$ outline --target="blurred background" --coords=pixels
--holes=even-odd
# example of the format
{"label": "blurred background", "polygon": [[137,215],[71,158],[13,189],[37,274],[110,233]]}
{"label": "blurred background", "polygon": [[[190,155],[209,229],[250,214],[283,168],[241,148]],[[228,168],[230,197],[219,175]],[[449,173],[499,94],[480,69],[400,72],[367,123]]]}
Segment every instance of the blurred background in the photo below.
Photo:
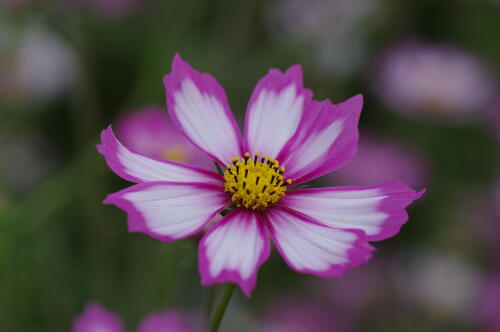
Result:
{"label": "blurred background", "polygon": [[376,0],[172,1],[148,0],[0,0],[0,331],[70,331],[73,319],[81,313],[88,302],[96,301],[117,314],[131,332],[149,312],[175,309],[196,332],[202,326],[210,291],[200,285],[194,240],[166,244],[140,233],[127,233],[125,213],[114,207],[100,204],[106,195],[129,185],[110,171],[95,148],[101,130],[111,123],[125,144],[145,154],[190,162],[212,168],[212,163],[184,142],[167,120],[162,76],[169,72],[172,57],[177,51],[198,70],[213,74],[226,90],[231,107],[242,123],[246,104],[255,84],[271,68],[285,69],[292,64],[302,63],[306,86],[314,91],[316,99],[330,98],[335,104],[359,92],[366,97],[360,125],[360,147],[358,155],[348,167],[316,181],[318,185],[374,185],[389,180],[404,181],[415,189],[427,188],[427,194],[409,208],[410,220],[396,237],[374,244],[378,251],[368,264],[348,271],[342,278],[327,280],[295,273],[275,253],[259,272],[257,287],[249,301],[237,290],[221,331],[372,331],[500,331],[500,83],[500,0],[424,0],[418,1]]}

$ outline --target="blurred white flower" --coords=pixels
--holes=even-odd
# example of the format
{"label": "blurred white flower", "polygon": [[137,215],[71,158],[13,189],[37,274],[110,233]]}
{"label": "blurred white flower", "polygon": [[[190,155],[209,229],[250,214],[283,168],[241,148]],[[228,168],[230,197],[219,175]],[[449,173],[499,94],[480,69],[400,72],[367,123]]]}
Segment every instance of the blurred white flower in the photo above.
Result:
{"label": "blurred white flower", "polygon": [[495,90],[495,85],[492,77],[478,59],[467,53],[458,49],[414,41],[407,41],[395,45],[383,54],[374,71],[373,85],[375,90],[383,101],[394,110],[406,114],[416,116],[426,116],[446,119],[452,121],[462,120],[466,115],[484,111],[494,96]]}
{"label": "blurred white flower", "polygon": [[367,49],[368,33],[383,20],[380,0],[284,0],[280,0],[265,13],[271,33],[278,42],[290,41],[309,56],[314,56],[321,69],[337,75],[347,75],[358,69],[367,59],[368,54]]}
{"label": "blurred white flower", "polygon": [[69,45],[48,29],[39,25],[28,26],[20,31],[4,22],[0,25],[7,27],[0,32],[0,52],[5,60],[0,61],[0,94],[4,100],[13,100],[17,103],[32,105],[60,96],[77,78],[79,70],[79,65],[77,57],[74,51]]}
{"label": "blurred white flower", "polygon": [[23,42],[19,50],[18,57],[18,76],[20,85],[31,93],[40,98],[48,98],[53,97],[65,89],[68,85],[74,81],[77,73],[77,64],[76,57],[72,49],[65,43],[49,31],[42,27],[33,27],[26,32]]}
{"label": "blurred white flower", "polygon": [[481,282],[479,272],[459,256],[454,254],[435,251],[425,251],[406,257],[407,266],[403,269],[400,263],[396,275],[396,285],[402,297],[411,302],[412,306],[416,305],[430,314],[465,319],[478,295]]}

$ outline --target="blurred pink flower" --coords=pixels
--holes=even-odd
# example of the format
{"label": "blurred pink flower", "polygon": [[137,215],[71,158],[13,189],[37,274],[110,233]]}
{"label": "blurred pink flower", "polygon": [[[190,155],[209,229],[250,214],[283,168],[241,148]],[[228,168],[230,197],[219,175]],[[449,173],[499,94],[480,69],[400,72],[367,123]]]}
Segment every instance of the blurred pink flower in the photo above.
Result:
{"label": "blurred pink flower", "polygon": [[495,85],[492,77],[477,58],[461,50],[449,47],[416,41],[405,41],[397,44],[388,50],[381,58],[377,64],[373,81],[375,90],[383,101],[396,111],[413,116],[426,116],[454,121],[461,120],[471,114],[483,111],[494,96]]}
{"label": "blurred pink flower", "polygon": [[356,157],[345,167],[335,172],[328,175],[328,179],[337,184],[342,185],[346,185],[350,184],[364,186],[374,185],[378,183],[392,180],[399,181],[406,183],[411,187],[416,188],[420,187],[425,183],[428,173],[428,166],[423,155],[408,146],[399,145],[396,143],[372,137],[361,138]]}
{"label": "blurred pink flower", "polygon": [[212,160],[190,143],[175,126],[168,117],[165,111],[158,107],[152,106],[138,109],[123,115],[118,121],[116,128],[117,132],[117,137],[130,149],[141,154],[149,157],[187,163],[204,168],[210,169],[214,168]]}
{"label": "blurred pink flower", "polygon": [[125,331],[119,317],[115,314],[102,307],[100,304],[94,302],[87,304],[82,314],[75,319],[73,323],[73,332],[123,332]]}
{"label": "blurred pink flower", "polygon": [[[104,308],[99,303],[91,302],[85,307],[84,312],[79,315],[73,322],[73,332],[124,332],[125,330],[119,317],[110,311]],[[149,314],[140,324],[137,330],[139,332],[188,332],[192,330],[184,323],[179,315],[174,311],[170,310],[165,312]]]}
{"label": "blurred pink flower", "polygon": [[145,318],[139,326],[138,332],[187,332],[192,331],[185,323],[177,312],[170,310],[169,311],[156,313],[151,314]]}
{"label": "blurred pink flower", "polygon": [[479,297],[478,296],[479,301],[473,312],[473,316],[480,330],[484,332],[495,332],[500,331],[500,274],[498,271],[488,276],[482,286],[482,290]]}
{"label": "blurred pink flower", "polygon": [[272,303],[268,308],[261,321],[258,331],[262,332],[343,332],[352,331],[342,317],[338,317],[328,308],[318,303],[312,303],[303,299],[282,299]]}
{"label": "blurred pink flower", "polygon": [[384,266],[377,268],[385,262],[381,259],[377,265],[371,264],[366,264],[348,272],[341,278],[334,281],[321,279],[314,281],[311,285],[311,290],[316,297],[331,306],[333,310],[344,318],[349,318],[355,321],[370,304],[374,304],[376,300],[382,297],[388,289],[385,287],[388,283]]}

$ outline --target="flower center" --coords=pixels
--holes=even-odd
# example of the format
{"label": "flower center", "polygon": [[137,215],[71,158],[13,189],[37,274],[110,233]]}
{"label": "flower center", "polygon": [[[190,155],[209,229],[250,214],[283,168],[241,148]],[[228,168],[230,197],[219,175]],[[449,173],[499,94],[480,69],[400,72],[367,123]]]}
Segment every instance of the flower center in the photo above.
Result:
{"label": "flower center", "polygon": [[285,195],[286,185],[292,183],[291,179],[284,180],[283,174],[286,168],[280,166],[278,161],[270,157],[268,159],[265,154],[260,156],[256,151],[253,158],[250,158],[250,153],[246,152],[243,158],[233,157],[232,159],[233,165],[226,165],[226,171],[224,172],[225,186],[225,191],[231,195],[232,202],[238,207],[243,207],[254,210],[263,209],[272,204],[276,203],[281,197]]}

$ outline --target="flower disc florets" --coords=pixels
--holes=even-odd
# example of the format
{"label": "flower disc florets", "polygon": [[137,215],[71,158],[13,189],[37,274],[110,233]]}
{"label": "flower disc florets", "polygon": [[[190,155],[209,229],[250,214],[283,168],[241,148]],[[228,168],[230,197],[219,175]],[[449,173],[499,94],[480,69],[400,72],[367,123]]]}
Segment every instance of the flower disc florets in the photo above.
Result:
{"label": "flower disc florets", "polygon": [[285,168],[279,165],[279,162],[271,157],[267,157],[256,152],[252,159],[247,151],[243,158],[234,157],[232,159],[233,165],[226,165],[226,171],[224,172],[225,186],[225,191],[230,194],[232,202],[238,207],[243,207],[254,210],[263,209],[275,203],[285,195],[286,185],[292,182],[289,178],[285,181],[283,175]]}

